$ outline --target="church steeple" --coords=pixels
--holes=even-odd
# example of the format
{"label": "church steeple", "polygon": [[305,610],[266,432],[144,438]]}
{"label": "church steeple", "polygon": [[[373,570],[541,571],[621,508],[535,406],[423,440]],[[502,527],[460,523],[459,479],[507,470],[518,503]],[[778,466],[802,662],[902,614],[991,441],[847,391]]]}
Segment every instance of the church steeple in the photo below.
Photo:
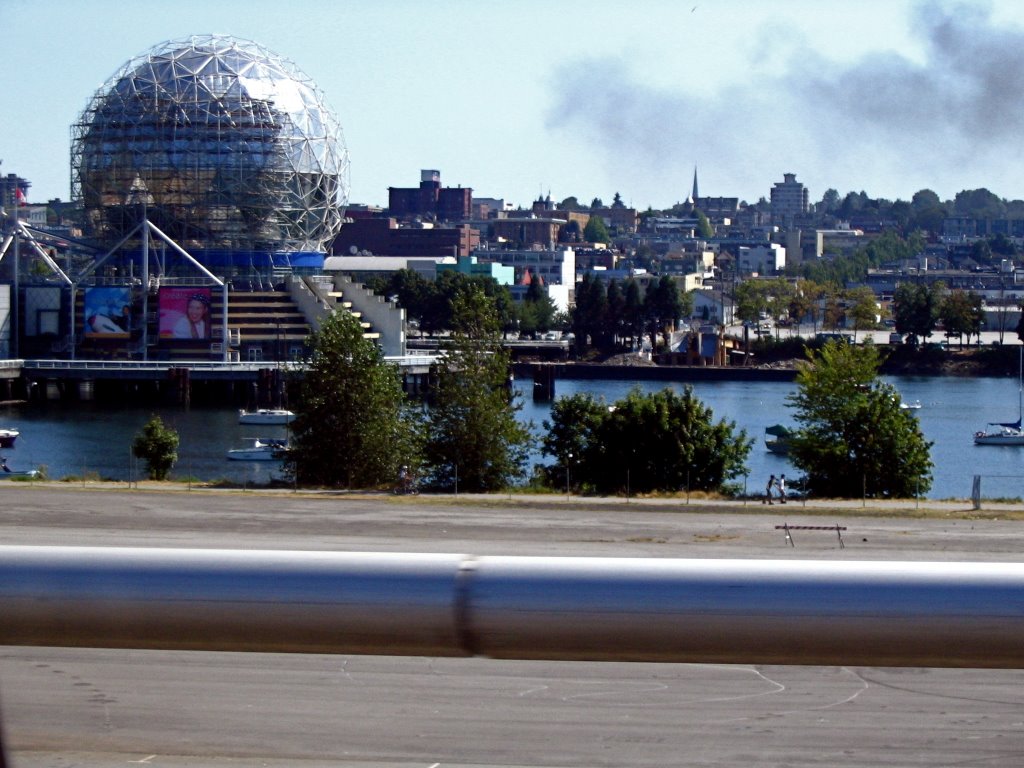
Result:
{"label": "church steeple", "polygon": [[695,165],[693,181],[693,185],[691,198],[695,203],[699,196],[698,191],[698,186],[697,169]]}

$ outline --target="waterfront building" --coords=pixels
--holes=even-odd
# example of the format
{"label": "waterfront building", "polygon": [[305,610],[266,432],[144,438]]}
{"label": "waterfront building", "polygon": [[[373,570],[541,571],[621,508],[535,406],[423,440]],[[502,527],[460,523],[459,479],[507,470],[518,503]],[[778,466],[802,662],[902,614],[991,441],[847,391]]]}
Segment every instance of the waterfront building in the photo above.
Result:
{"label": "waterfront building", "polygon": [[[5,215],[0,250],[0,352],[3,357],[226,362],[294,358],[325,314],[342,308],[378,318],[379,326],[365,331],[389,350],[401,350],[404,342],[395,322],[371,302],[360,311],[356,287],[324,274],[325,253],[344,223],[348,191],[349,158],[341,126],[314,82],[290,61],[253,42],[221,35],[202,35],[165,42],[126,62],[93,94],[71,127],[72,205],[81,211],[82,235],[69,243],[69,232],[46,227],[44,205],[28,217]],[[20,209],[27,195],[28,181],[6,177],[0,195]]]}
{"label": "waterfront building", "polygon": [[340,125],[313,81],[293,64],[253,42],[213,34],[164,43],[127,62],[94,94],[72,128],[72,200],[82,200],[89,235],[105,246],[129,234],[145,213],[164,233],[207,265],[243,267],[266,260],[278,265],[321,267],[324,249],[340,229],[348,191],[349,158]]}

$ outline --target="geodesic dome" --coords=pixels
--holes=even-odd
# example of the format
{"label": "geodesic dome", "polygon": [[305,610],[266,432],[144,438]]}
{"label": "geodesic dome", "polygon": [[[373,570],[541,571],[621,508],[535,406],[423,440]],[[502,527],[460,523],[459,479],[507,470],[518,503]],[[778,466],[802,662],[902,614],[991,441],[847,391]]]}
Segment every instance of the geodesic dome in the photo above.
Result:
{"label": "geodesic dome", "polygon": [[339,231],[347,199],[349,160],[340,126],[314,83],[293,64],[253,42],[222,36],[197,36],[161,44],[124,64],[95,94],[72,129],[72,199],[81,200],[93,235],[108,245],[122,238],[145,216],[187,249],[235,252],[321,252]]}

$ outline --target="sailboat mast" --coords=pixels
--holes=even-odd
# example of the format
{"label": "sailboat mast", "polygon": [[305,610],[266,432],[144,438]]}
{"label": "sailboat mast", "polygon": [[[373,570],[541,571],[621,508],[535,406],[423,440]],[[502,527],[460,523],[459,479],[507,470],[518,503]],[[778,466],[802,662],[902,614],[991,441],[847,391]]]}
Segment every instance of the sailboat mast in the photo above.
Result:
{"label": "sailboat mast", "polygon": [[1019,369],[1019,386],[1018,390],[1019,410],[1018,425],[1024,424],[1024,346],[1021,346],[1020,350]]}

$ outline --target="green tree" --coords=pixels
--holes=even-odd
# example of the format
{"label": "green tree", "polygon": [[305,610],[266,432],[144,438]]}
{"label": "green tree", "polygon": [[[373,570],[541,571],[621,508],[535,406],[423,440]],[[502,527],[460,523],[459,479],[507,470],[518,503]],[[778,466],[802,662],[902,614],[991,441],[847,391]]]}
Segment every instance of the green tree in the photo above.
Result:
{"label": "green tree", "polygon": [[571,395],[558,398],[552,405],[550,419],[543,422],[544,432],[541,448],[542,455],[554,457],[554,463],[543,468],[545,483],[552,488],[561,488],[563,484],[579,489],[585,479],[582,473],[576,470],[583,465],[587,451],[598,445],[597,429],[608,412],[607,406],[589,393],[576,393]]}
{"label": "green tree", "polygon": [[546,332],[553,327],[557,308],[539,278],[534,277],[531,282],[521,303],[518,308],[520,323],[520,330],[525,333]]}
{"label": "green tree", "polygon": [[598,493],[676,491],[683,489],[726,492],[726,482],[742,475],[752,442],[743,431],[736,433],[734,422],[713,422],[713,413],[687,387],[681,395],[669,388],[645,395],[635,388],[610,408],[587,393],[557,401],[545,426],[548,432],[541,452],[557,459],[550,476],[556,486],[568,465],[578,485]]}
{"label": "green tree", "polygon": [[815,319],[815,313],[816,305],[814,300],[816,285],[810,280],[799,280],[796,287],[791,293],[786,308],[786,312],[791,321],[800,324],[807,318]]}
{"label": "green tree", "polygon": [[939,318],[943,324],[947,337],[955,336],[959,338],[961,348],[963,344],[963,336],[967,335],[969,343],[971,336],[980,334],[984,318],[981,296],[973,291],[967,292],[960,290],[952,290],[944,297],[939,308]]}
{"label": "green tree", "polygon": [[827,214],[835,212],[839,208],[840,202],[840,197],[838,192],[833,188],[829,188],[823,195],[821,202],[818,205],[818,212]]}
{"label": "green tree", "polygon": [[1006,205],[1004,201],[985,187],[973,190],[964,190],[956,194],[953,206],[955,215],[981,219],[995,219],[1006,218]]}
{"label": "green tree", "polygon": [[623,321],[624,335],[628,342],[628,347],[633,348],[643,333],[643,299],[639,285],[636,280],[631,277],[626,282],[625,298],[623,312]]}
{"label": "green tree", "polygon": [[495,313],[495,321],[500,329],[511,330],[515,328],[516,314],[515,304],[508,286],[499,285],[494,278],[483,276],[472,276],[452,270],[446,270],[439,273],[429,296],[430,309],[421,324],[424,329],[437,330],[458,330],[455,326],[466,318],[455,317],[453,309],[459,302],[459,298],[470,294],[482,293],[490,302]]}
{"label": "green tree", "polygon": [[412,270],[407,268],[395,271],[386,277],[374,277],[367,285],[376,294],[388,297],[396,297],[399,305],[406,310],[408,318],[417,320],[426,331],[430,324],[426,315],[430,312],[432,296],[435,292],[434,283]]}
{"label": "green tree", "polygon": [[626,310],[626,300],[618,280],[611,279],[607,287],[606,296],[606,332],[612,344],[617,347],[623,338],[627,335],[625,314]]}
{"label": "green tree", "polygon": [[990,242],[985,239],[977,239],[971,246],[971,258],[980,264],[985,265],[990,265],[993,261],[993,251]]}
{"label": "green tree", "polygon": [[583,239],[582,230],[578,220],[574,219],[559,228],[558,235],[558,242],[563,243],[580,243]]}
{"label": "green tree", "polygon": [[945,292],[945,286],[940,281],[930,285],[920,284],[900,284],[893,295],[893,315],[897,332],[909,337],[910,343],[917,345],[920,341],[931,336],[937,324],[940,304]]}
{"label": "green tree", "polygon": [[582,354],[590,343],[601,349],[606,343],[605,335],[605,320],[607,309],[607,299],[606,288],[603,281],[589,273],[584,273],[580,282],[576,284],[575,297],[575,305],[572,310],[572,327],[578,352]]}
{"label": "green tree", "polygon": [[[424,421],[423,456],[428,482],[438,488],[455,488],[471,492],[487,492],[505,488],[523,477],[532,439],[529,425],[521,424],[516,417],[519,407],[513,401],[509,385],[511,366],[510,358],[500,345],[493,329],[497,327],[497,318],[462,325],[446,347],[438,367],[430,405]],[[487,310],[489,305],[479,288],[475,291],[459,296],[454,311],[456,315],[474,317]]]}
{"label": "green tree", "polygon": [[877,326],[879,311],[878,300],[873,291],[868,286],[859,286],[846,291],[847,316],[853,320],[854,338],[856,342],[858,331],[872,329]]}
{"label": "green tree", "polygon": [[746,323],[756,323],[759,319],[762,312],[768,312],[768,298],[769,294],[765,281],[753,280],[745,280],[736,284],[733,291],[734,311],[736,318]]}
{"label": "green tree", "polygon": [[165,480],[178,457],[177,451],[179,443],[179,435],[173,428],[166,426],[159,416],[153,415],[135,437],[132,444],[132,452],[134,456],[146,461],[148,478],[152,480]]}
{"label": "green tree", "polygon": [[706,240],[714,237],[714,229],[706,215],[701,210],[695,210],[695,216],[698,222],[696,230],[696,237]]}
{"label": "green tree", "polygon": [[583,231],[583,235],[586,242],[595,243],[602,243],[606,244],[611,242],[611,238],[604,221],[603,217],[596,215],[591,215]]}
{"label": "green tree", "polygon": [[911,205],[915,212],[918,212],[941,206],[942,202],[938,195],[932,189],[924,188],[913,194],[911,201]]}
{"label": "green tree", "polygon": [[907,498],[927,492],[931,486],[930,443],[925,440],[916,417],[909,411],[900,408],[900,398],[893,387],[880,381],[878,376],[879,358],[877,349],[871,344],[860,346],[830,341],[816,353],[810,349],[797,374],[797,391],[788,398],[799,426],[790,442],[789,460],[806,474],[807,491],[817,496],[847,498],[868,497]]}
{"label": "green tree", "polygon": [[677,323],[683,317],[688,317],[692,313],[693,301],[691,296],[681,294],[675,281],[668,275],[662,275],[656,284],[649,284],[644,299],[644,313],[647,329],[651,339],[652,349],[656,349],[658,333],[663,336],[665,346],[669,346],[669,338]]}
{"label": "green tree", "polygon": [[340,311],[329,317],[310,338],[311,355],[301,383],[295,419],[291,424],[291,449],[286,453],[285,470],[301,485],[354,488],[380,487],[394,482],[402,465],[416,466],[417,460],[415,419],[408,412],[397,367],[385,361],[382,353],[373,341],[365,338],[359,321],[350,312]]}

